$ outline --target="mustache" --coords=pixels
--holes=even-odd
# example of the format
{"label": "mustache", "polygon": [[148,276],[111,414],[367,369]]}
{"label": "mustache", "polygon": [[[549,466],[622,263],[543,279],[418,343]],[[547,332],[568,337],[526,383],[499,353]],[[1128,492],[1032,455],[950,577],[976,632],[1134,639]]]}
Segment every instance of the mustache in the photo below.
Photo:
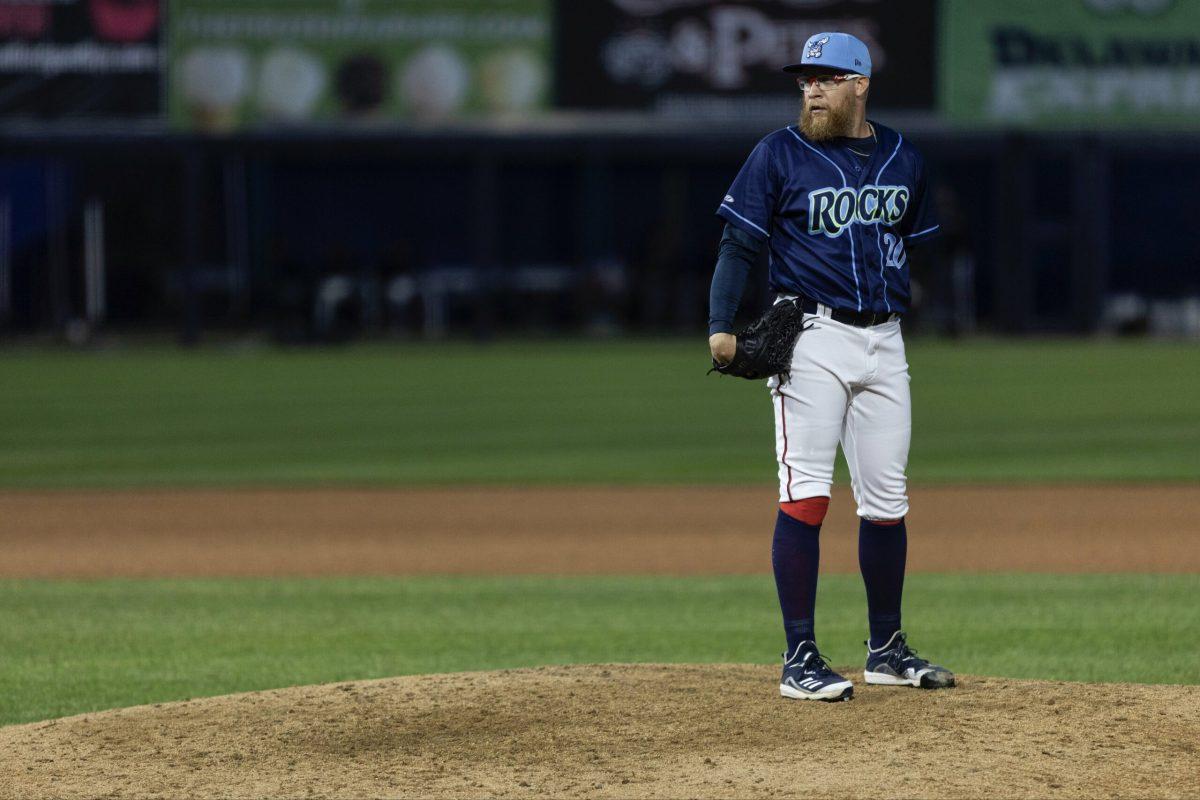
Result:
{"label": "mustache", "polygon": [[[801,130],[811,141],[824,141],[848,134],[852,122],[849,104],[831,105],[823,102],[813,103],[805,99],[802,108],[799,124]],[[813,114],[814,107],[825,112],[818,115]]]}

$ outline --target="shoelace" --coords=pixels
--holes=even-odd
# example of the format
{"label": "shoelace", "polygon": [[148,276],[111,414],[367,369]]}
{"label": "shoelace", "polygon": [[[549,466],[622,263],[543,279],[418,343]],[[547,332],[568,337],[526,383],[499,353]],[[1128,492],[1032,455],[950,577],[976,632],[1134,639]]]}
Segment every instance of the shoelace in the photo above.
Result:
{"label": "shoelace", "polygon": [[823,658],[818,652],[810,661],[807,669],[814,674],[821,676],[825,676],[833,674],[833,670],[827,664]]}
{"label": "shoelace", "polygon": [[798,664],[805,672],[820,676],[832,674],[832,670],[818,651],[813,650]]}
{"label": "shoelace", "polygon": [[887,660],[895,667],[899,667],[910,659],[927,664],[928,662],[918,656],[916,650],[908,647],[905,634],[900,634],[897,638],[897,643]]}

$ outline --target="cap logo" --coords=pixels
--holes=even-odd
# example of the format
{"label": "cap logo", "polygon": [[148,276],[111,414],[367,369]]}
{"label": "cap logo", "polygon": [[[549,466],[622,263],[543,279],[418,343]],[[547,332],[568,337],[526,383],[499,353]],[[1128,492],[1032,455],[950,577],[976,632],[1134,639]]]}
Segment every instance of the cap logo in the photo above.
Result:
{"label": "cap logo", "polygon": [[829,41],[829,36],[825,36],[811,43],[806,54],[808,58],[821,58],[823,53],[823,48]]}

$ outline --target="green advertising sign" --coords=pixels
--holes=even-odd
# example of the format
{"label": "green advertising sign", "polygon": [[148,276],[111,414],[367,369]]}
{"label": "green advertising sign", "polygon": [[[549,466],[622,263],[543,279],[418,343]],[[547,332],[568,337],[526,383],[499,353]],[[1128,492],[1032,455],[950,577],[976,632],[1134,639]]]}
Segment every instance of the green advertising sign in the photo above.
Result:
{"label": "green advertising sign", "polygon": [[464,116],[525,115],[545,107],[550,89],[550,0],[171,0],[168,26],[169,72],[168,110],[173,126],[219,132],[248,126],[347,123],[440,121]]}
{"label": "green advertising sign", "polygon": [[972,124],[1045,128],[1146,127],[1200,127],[1200,3],[1195,0],[943,0],[941,19],[940,99],[942,110],[951,121]]}

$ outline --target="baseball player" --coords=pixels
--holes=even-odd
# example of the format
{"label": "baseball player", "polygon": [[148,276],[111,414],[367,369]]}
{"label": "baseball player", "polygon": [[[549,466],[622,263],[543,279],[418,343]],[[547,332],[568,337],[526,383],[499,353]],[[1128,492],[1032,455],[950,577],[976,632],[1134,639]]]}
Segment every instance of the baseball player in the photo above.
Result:
{"label": "baseball player", "polygon": [[800,120],[763,138],[752,151],[716,212],[726,221],[710,295],[710,347],[715,364],[729,364],[738,350],[732,324],[751,266],[763,246],[769,252],[769,287],[778,302],[791,301],[802,311],[805,326],[792,351],[789,373],[767,380],[774,407],[780,498],[771,555],[787,642],[780,691],[787,699],[850,700],[853,684],[827,666],[815,643],[814,610],[818,572],[819,532],[829,501],[837,445],[845,452],[860,523],[859,558],[868,600],[869,637],[864,678],[870,684],[935,688],[954,686],[953,673],[916,655],[901,628],[901,599],[906,560],[906,471],[911,429],[909,377],[900,322],[910,303],[908,250],[939,233],[923,160],[914,147],[897,132],[866,118],[872,63],[866,45],[846,33],[823,32],[808,39],[800,63],[783,68],[796,76],[804,98]]}

